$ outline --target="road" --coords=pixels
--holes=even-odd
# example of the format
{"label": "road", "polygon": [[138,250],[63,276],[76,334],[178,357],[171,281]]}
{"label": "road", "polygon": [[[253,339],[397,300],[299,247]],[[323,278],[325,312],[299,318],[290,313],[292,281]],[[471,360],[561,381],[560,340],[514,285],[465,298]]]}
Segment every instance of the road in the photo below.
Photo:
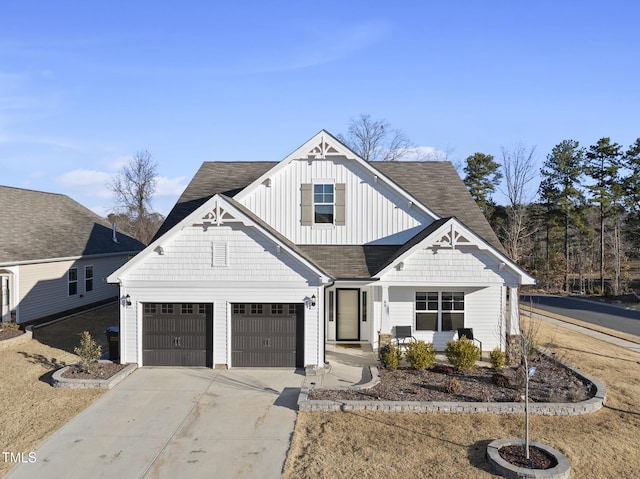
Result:
{"label": "road", "polygon": [[520,297],[522,305],[528,305],[532,303],[534,308],[565,316],[612,329],[623,332],[640,336],[640,310],[632,309],[614,305],[579,299],[547,295],[524,295]]}

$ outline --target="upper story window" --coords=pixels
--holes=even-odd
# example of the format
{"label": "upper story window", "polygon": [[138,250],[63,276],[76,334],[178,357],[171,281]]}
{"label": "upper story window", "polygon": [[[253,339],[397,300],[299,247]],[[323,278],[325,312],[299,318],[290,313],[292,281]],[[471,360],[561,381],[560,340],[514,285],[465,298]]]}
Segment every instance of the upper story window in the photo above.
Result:
{"label": "upper story window", "polygon": [[334,210],[335,206],[334,201],[334,184],[314,184],[314,224],[334,224]]}

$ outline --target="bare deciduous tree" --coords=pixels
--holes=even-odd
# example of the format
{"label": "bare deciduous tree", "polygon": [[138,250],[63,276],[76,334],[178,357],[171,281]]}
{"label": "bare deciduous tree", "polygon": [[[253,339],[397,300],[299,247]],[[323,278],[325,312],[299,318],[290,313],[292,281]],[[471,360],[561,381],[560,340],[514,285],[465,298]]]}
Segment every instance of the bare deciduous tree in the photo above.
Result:
{"label": "bare deciduous tree", "polygon": [[536,194],[529,192],[528,185],[537,175],[534,163],[535,146],[528,149],[521,144],[517,144],[510,150],[502,147],[502,166],[504,182],[504,188],[503,193],[509,201],[508,210],[508,220],[503,229],[506,250],[511,258],[518,263],[521,255],[521,245],[523,238],[533,232],[527,232],[525,217],[528,205]]}
{"label": "bare deciduous tree", "polygon": [[116,203],[116,214],[111,217],[124,220],[126,224],[121,224],[122,230],[145,244],[150,242],[161,222],[161,216],[151,210],[151,200],[155,192],[157,183],[157,162],[153,161],[150,153],[145,150],[136,153],[130,161],[117,174],[108,185],[114,196]]}
{"label": "bare deciduous tree", "polygon": [[367,161],[391,161],[398,160],[409,152],[412,146],[410,141],[402,130],[392,128],[386,120],[373,120],[369,114],[362,114],[357,118],[351,118],[346,135],[338,134],[338,138],[362,158]]}

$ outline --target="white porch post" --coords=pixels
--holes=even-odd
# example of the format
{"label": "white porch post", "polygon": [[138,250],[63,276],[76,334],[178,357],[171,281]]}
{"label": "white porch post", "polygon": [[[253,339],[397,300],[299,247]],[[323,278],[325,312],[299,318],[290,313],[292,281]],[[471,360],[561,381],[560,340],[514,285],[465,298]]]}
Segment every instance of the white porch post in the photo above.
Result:
{"label": "white porch post", "polygon": [[509,296],[509,325],[508,334],[513,335],[520,335],[520,320],[519,301],[519,297],[518,286],[514,287],[510,287]]}
{"label": "white porch post", "polygon": [[318,336],[317,343],[318,347],[317,358],[317,366],[320,367],[324,366],[325,362],[324,351],[325,353],[325,327],[326,325],[325,320],[326,316],[325,309],[325,291],[322,283],[318,289],[316,304],[318,331]]}
{"label": "white porch post", "polygon": [[380,331],[383,333],[390,333],[391,329],[389,311],[389,286],[382,286],[381,297],[381,326]]}

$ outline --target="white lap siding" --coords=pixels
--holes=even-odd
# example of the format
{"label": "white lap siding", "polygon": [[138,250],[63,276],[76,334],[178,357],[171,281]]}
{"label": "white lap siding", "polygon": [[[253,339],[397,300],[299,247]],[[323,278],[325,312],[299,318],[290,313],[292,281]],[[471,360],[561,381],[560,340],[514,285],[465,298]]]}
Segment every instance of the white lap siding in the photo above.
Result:
{"label": "white lap siding", "polygon": [[490,350],[500,344],[501,320],[501,310],[500,305],[501,287],[495,286],[479,288],[461,287],[452,287],[440,288],[436,286],[422,287],[410,286],[412,287],[389,287],[389,306],[391,330],[395,331],[395,326],[412,326],[413,335],[418,339],[433,343],[436,350],[441,351],[445,349],[447,341],[453,340],[455,331],[444,331],[440,332],[416,330],[415,313],[415,291],[455,291],[464,293],[465,311],[464,326],[474,330],[474,335],[482,342],[483,350]]}
{"label": "white lap siding", "polygon": [[[129,294],[134,305],[123,308],[124,325],[123,340],[123,352],[126,361],[141,363],[141,329],[142,303],[213,303],[213,364],[218,365],[229,365],[231,355],[229,346],[231,339],[230,320],[232,303],[303,303],[314,294],[318,299],[322,293],[319,278],[288,253],[253,228],[238,224],[229,226],[191,227],[186,228],[176,237],[162,245],[163,254],[152,254],[125,275],[123,295]],[[304,337],[305,364],[317,364],[324,360],[318,341],[318,307],[312,309],[305,307]],[[225,244],[227,248],[226,266],[213,266],[213,244]]]}

